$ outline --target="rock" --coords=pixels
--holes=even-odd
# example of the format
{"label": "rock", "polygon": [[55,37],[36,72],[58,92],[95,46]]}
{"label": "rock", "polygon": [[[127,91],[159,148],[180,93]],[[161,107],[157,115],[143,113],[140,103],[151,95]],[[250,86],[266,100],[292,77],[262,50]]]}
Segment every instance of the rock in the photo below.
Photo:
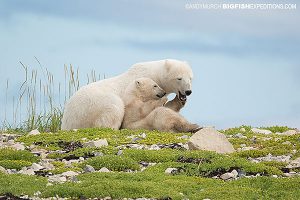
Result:
{"label": "rock", "polygon": [[291,161],[286,167],[287,168],[291,169],[296,168],[300,168],[300,157],[296,158],[296,159]]}
{"label": "rock", "polygon": [[265,135],[271,134],[273,133],[269,130],[254,128],[252,128],[251,131],[255,133],[262,134],[267,134]]}
{"label": "rock", "polygon": [[135,138],[132,138],[131,142],[135,143],[136,142],[139,140],[143,140],[142,139],[138,137],[133,137]]}
{"label": "rock", "polygon": [[156,144],[154,144],[150,146],[149,149],[150,150],[159,150],[161,148]]}
{"label": "rock", "polygon": [[34,171],[40,171],[38,170],[44,169],[44,167],[36,163],[34,163],[29,167]]}
{"label": "rock", "polygon": [[5,173],[3,174],[7,174],[8,173],[4,167],[0,166],[0,172]]}
{"label": "rock", "polygon": [[92,172],[95,172],[95,169],[90,165],[86,165],[83,170],[84,170],[84,172],[88,173]]}
{"label": "rock", "polygon": [[272,175],[273,178],[278,178],[278,175]]}
{"label": "rock", "polygon": [[25,146],[19,143],[15,143],[17,144],[13,144],[11,147],[17,150],[25,150]]}
{"label": "rock", "polygon": [[146,133],[143,133],[139,134],[140,137],[145,138],[147,137]]}
{"label": "rock", "polygon": [[288,135],[288,136],[297,134],[299,133],[295,130],[289,130],[281,133],[277,133],[277,134],[282,135]]}
{"label": "rock", "polygon": [[40,133],[37,129],[33,129],[35,130],[30,131],[28,135],[27,136],[35,135],[39,135]]}
{"label": "rock", "polygon": [[291,145],[292,143],[288,141],[286,141],[281,144],[285,145]]}
{"label": "rock", "polygon": [[204,150],[215,151],[219,153],[231,153],[235,151],[232,145],[228,140],[225,135],[217,131],[216,129],[212,128],[204,128],[197,132],[189,139],[188,144],[190,150]]}
{"label": "rock", "polygon": [[235,177],[236,176],[232,173],[225,173],[223,174],[219,177],[223,180],[227,180]]}
{"label": "rock", "polygon": [[236,133],[238,134],[233,135],[233,137],[238,138],[246,138],[244,139],[248,138],[241,133]]}
{"label": "rock", "polygon": [[62,176],[71,177],[76,176],[79,174],[77,172],[71,171],[66,171],[68,172],[64,172],[63,171]]}
{"label": "rock", "polygon": [[78,178],[76,176],[72,176],[71,178],[70,176],[70,181],[73,182],[79,182]]}
{"label": "rock", "polygon": [[55,169],[54,165],[46,161],[42,161],[40,162],[42,167],[47,170],[51,170]]}
{"label": "rock", "polygon": [[101,152],[94,152],[94,156],[96,157],[98,156],[102,156],[105,155]]}
{"label": "rock", "polygon": [[231,172],[234,176],[235,179],[238,175],[238,174],[237,170],[232,170],[232,172]]}
{"label": "rock", "polygon": [[118,150],[117,155],[119,156],[123,154],[123,151],[122,150]]}
{"label": "rock", "polygon": [[179,170],[176,168],[167,168],[165,171],[166,174],[173,174],[177,172]]}
{"label": "rock", "polygon": [[83,143],[83,147],[97,147],[108,146],[108,143],[106,139],[99,139],[101,140],[91,141]]}
{"label": "rock", "polygon": [[66,177],[59,175],[52,175],[54,176],[49,176],[48,179],[50,182],[57,182],[62,183],[67,181]]}
{"label": "rock", "polygon": [[245,132],[247,130],[245,128],[241,128],[240,130],[241,132]]}
{"label": "rock", "polygon": [[110,172],[110,170],[105,167],[103,167],[98,171],[101,172]]}
{"label": "rock", "polygon": [[79,157],[79,161],[84,161],[85,160],[84,157]]}
{"label": "rock", "polygon": [[25,167],[26,168],[21,170],[17,173],[28,175],[35,175],[35,174],[34,170],[30,168],[28,169]]}
{"label": "rock", "polygon": [[187,135],[184,135],[179,138],[183,139],[187,139],[191,138]]}

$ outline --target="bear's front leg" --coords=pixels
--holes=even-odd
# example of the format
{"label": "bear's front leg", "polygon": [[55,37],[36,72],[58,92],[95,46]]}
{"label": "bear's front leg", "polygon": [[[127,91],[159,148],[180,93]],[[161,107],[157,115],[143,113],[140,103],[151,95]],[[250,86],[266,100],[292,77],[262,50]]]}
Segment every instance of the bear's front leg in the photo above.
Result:
{"label": "bear's front leg", "polygon": [[171,101],[167,102],[164,106],[173,110],[176,112],[179,112],[184,106],[186,102],[186,100],[183,101],[179,99],[178,95],[176,95],[174,99]]}

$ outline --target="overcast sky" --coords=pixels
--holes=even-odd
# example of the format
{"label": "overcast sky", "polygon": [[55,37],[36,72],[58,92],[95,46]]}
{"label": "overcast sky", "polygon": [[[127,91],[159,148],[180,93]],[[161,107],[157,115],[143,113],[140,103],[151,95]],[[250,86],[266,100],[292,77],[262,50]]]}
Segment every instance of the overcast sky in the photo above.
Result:
{"label": "overcast sky", "polygon": [[[284,125],[300,128],[300,4],[296,10],[186,10],[185,3],[223,3],[227,1],[212,1],[122,0],[101,1],[95,0],[53,0],[49,1],[31,0],[1,0],[0,5],[0,82],[1,121],[4,117],[4,106],[8,111],[12,106],[12,100],[5,104],[5,87],[7,78],[10,84],[8,95],[9,99],[18,93],[24,74],[20,61],[31,68],[39,68],[34,56],[53,74],[55,82],[64,82],[64,64],[71,64],[80,70],[82,84],[86,83],[86,74],[92,70],[107,77],[114,76],[126,71],[133,63],[171,58],[188,61],[194,71],[193,94],[188,98],[188,102],[182,113],[188,120],[204,125],[210,125],[222,128],[237,126],[244,124],[255,126]],[[242,3],[254,3],[260,1],[236,1]],[[296,0],[285,1],[279,3],[297,3]]]}

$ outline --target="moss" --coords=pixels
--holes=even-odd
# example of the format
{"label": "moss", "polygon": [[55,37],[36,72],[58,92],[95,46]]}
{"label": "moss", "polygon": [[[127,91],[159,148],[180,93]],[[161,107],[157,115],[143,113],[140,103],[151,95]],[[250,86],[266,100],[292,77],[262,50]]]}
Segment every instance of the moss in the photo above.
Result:
{"label": "moss", "polygon": [[46,188],[47,180],[46,178],[42,177],[17,174],[11,174],[9,175],[0,173],[0,194],[11,193],[15,195],[22,195],[26,194],[32,196],[33,196],[34,193],[38,191],[42,191]]}
{"label": "moss", "polygon": [[106,155],[108,156],[104,156],[91,158],[82,163],[80,166],[83,167],[86,165],[90,165],[94,167],[97,170],[102,169],[100,168],[105,167],[113,171],[124,171],[128,169],[134,170],[138,170],[139,169],[139,165],[132,159],[127,157],[112,155]]}
{"label": "moss", "polygon": [[1,166],[7,169],[14,169],[19,170],[24,167],[26,167],[32,165],[32,163],[28,161],[20,160],[1,160],[0,162],[0,166]]}
{"label": "moss", "polygon": [[24,150],[16,150],[9,148],[2,148],[4,149],[0,149],[0,161],[3,160],[22,160],[32,162],[37,162],[38,160],[38,158],[28,151]]}

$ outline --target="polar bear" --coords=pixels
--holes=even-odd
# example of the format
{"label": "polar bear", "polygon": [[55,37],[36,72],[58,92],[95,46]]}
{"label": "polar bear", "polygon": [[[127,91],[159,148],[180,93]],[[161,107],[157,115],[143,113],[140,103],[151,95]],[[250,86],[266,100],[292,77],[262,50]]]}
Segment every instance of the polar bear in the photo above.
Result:
{"label": "polar bear", "polygon": [[123,120],[124,114],[124,103],[123,101],[126,96],[125,90],[129,83],[138,78],[145,77],[150,78],[156,82],[167,94],[176,93],[182,101],[187,98],[185,97],[189,95],[193,92],[191,91],[193,74],[191,67],[185,62],[168,58],[167,60],[163,60],[140,63],[135,64],[126,72],[120,75],[111,78],[98,81],[82,87],[69,99],[65,105],[62,121],[62,130],[66,130],[93,127],[107,127],[115,129],[119,129]]}
{"label": "polar bear", "polygon": [[183,107],[180,99],[176,97],[172,100],[170,105],[175,111],[166,107],[163,107],[166,103],[168,99],[164,95],[166,94],[152,79],[148,78],[139,78],[131,83],[126,89],[126,97],[124,98],[125,108],[125,113],[123,121],[121,128],[132,129],[143,129],[164,131],[171,132],[196,132],[202,128],[196,124],[191,124],[185,119],[176,111],[181,109]]}
{"label": "polar bear", "polygon": [[131,129],[132,124],[144,118],[152,112],[156,108],[164,105],[168,100],[165,96],[165,91],[161,88],[160,88],[156,82],[149,78],[140,78],[135,80],[129,84],[125,91],[126,95],[124,99],[125,112],[121,128],[126,128]]}

